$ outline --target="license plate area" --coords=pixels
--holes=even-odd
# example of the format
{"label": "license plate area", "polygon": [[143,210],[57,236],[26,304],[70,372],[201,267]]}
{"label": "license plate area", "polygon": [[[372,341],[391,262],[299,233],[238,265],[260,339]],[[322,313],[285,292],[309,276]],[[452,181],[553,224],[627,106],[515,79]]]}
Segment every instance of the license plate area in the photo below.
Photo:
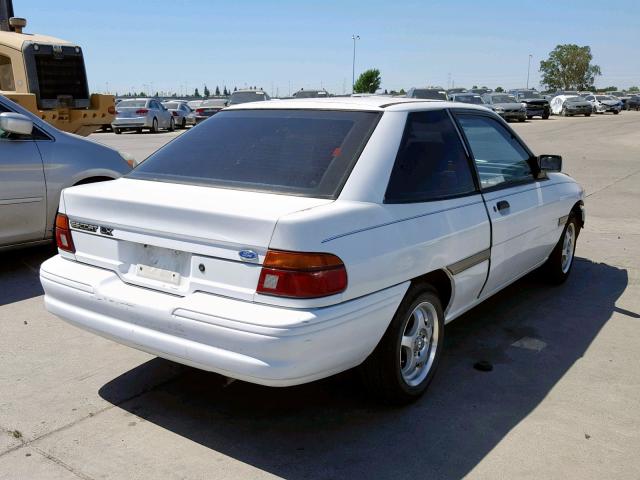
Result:
{"label": "license plate area", "polygon": [[138,264],[136,267],[136,273],[138,277],[154,280],[165,283],[176,285],[180,284],[181,277],[180,273],[146,265]]}
{"label": "license plate area", "polygon": [[124,242],[120,247],[121,258],[124,262],[125,279],[129,282],[156,289],[165,290],[178,293],[188,289],[190,275],[191,253],[177,250],[130,242]]}

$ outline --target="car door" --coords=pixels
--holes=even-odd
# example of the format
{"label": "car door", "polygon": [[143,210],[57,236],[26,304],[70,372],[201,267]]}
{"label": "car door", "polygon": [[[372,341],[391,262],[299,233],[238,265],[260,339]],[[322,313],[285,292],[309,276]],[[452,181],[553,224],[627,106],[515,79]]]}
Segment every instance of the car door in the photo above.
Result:
{"label": "car door", "polygon": [[444,109],[409,113],[400,147],[389,180],[384,199],[385,208],[391,218],[397,219],[397,237],[405,246],[399,251],[396,264],[416,269],[413,273],[428,271],[444,267],[449,273],[454,284],[455,294],[447,312],[447,317],[454,316],[474,302],[486,280],[489,266],[490,226],[485,207],[475,179],[473,166],[455,125],[448,112]]}
{"label": "car door", "polygon": [[[46,186],[42,158],[34,141],[28,136],[17,136],[0,130],[0,246],[4,246],[40,240],[44,238],[46,222]],[[0,104],[0,112],[10,111]]]}
{"label": "car door", "polygon": [[456,117],[473,156],[483,196],[491,222],[492,230],[491,260],[490,271],[482,295],[489,295],[526,273],[542,261],[542,250],[538,244],[542,235],[543,219],[542,198],[539,185],[534,177],[530,164],[531,154],[507,126],[501,121],[488,114],[469,113],[457,113]]}

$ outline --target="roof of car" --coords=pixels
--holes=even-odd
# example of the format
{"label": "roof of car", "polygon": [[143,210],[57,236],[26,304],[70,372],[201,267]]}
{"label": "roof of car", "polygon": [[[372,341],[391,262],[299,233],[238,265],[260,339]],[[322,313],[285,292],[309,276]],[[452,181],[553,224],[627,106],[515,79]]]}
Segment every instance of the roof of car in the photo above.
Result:
{"label": "roof of car", "polygon": [[323,98],[289,99],[279,101],[253,102],[235,105],[226,108],[225,110],[252,109],[319,109],[342,110],[383,111],[401,111],[432,110],[446,108],[476,108],[484,112],[488,111],[485,107],[466,104],[462,105],[458,103],[435,100],[419,99],[400,97],[376,96],[372,95],[363,97],[339,97]]}

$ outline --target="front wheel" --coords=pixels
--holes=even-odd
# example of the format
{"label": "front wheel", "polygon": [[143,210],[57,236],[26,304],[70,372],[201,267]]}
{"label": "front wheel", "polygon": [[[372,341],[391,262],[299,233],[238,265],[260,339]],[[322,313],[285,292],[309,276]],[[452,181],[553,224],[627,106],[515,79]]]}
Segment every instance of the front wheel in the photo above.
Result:
{"label": "front wheel", "polygon": [[572,211],[568,219],[562,234],[554,249],[542,268],[546,278],[550,283],[557,284],[563,283],[569,276],[573,263],[576,245],[580,229],[577,217]]}
{"label": "front wheel", "polygon": [[616,110],[613,111],[614,115],[618,115],[619,113],[619,111],[614,111]]}
{"label": "front wheel", "polygon": [[550,113],[546,112],[548,113],[543,113],[542,118],[543,119],[545,120],[549,118],[550,117]]}
{"label": "front wheel", "polygon": [[436,290],[428,284],[418,284],[410,287],[398,308],[387,330],[374,351],[359,368],[365,385],[371,393],[387,403],[396,404],[406,404],[416,400],[425,392],[434,375],[443,349],[444,327],[444,315],[440,299]]}
{"label": "front wheel", "polygon": [[170,120],[169,129],[168,127],[169,132],[173,132],[175,129],[175,123],[173,117]]}
{"label": "front wheel", "polygon": [[590,117],[591,115],[591,113],[585,113],[585,117]]}
{"label": "front wheel", "polygon": [[123,131],[119,128],[114,128],[113,130],[115,134],[120,135],[122,132]]}
{"label": "front wheel", "polygon": [[151,133],[158,133],[159,129],[158,128],[158,123],[157,118],[153,118],[151,129],[150,128]]}
{"label": "front wheel", "polygon": [[186,118],[183,118],[181,124],[181,129],[186,129]]}

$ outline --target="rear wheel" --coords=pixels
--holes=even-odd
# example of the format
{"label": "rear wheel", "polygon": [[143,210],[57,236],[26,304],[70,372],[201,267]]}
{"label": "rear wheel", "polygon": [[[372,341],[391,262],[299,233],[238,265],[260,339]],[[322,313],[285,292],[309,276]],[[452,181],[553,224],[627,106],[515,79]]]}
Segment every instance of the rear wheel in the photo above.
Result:
{"label": "rear wheel", "polygon": [[567,116],[567,112],[565,107],[562,107],[561,112],[560,110],[560,115],[563,116]]}
{"label": "rear wheel", "polygon": [[181,129],[186,129],[186,118],[183,118],[181,124]]}
{"label": "rear wheel", "polygon": [[547,113],[543,113],[542,118],[542,119],[546,119],[545,120],[549,118],[550,117],[550,113],[548,111]]}
{"label": "rear wheel", "polygon": [[113,129],[115,134],[120,135],[122,132],[123,131],[119,128],[115,128]]}
{"label": "rear wheel", "polygon": [[386,332],[374,351],[361,366],[360,370],[364,383],[371,393],[387,403],[404,404],[414,401],[422,395],[433,378],[442,352],[444,333],[444,316],[441,302],[436,290],[429,284],[418,284],[410,287],[395,314]]}
{"label": "rear wheel", "polygon": [[619,111],[615,110],[613,111],[614,115],[618,115],[619,113]]}
{"label": "rear wheel", "polygon": [[559,284],[563,283],[568,277],[572,268],[577,240],[580,228],[576,215],[572,212],[568,219],[562,234],[557,244],[546,262],[542,268],[546,278],[550,283]]}
{"label": "rear wheel", "polygon": [[522,117],[518,118],[518,121],[521,122],[525,122],[526,120],[526,118],[525,117]]}
{"label": "rear wheel", "polygon": [[591,115],[591,113],[585,113],[585,117],[590,117]]}
{"label": "rear wheel", "polygon": [[534,116],[528,115],[527,114],[527,119],[531,120],[533,117]]}
{"label": "rear wheel", "polygon": [[150,130],[151,133],[158,133],[158,123],[157,118],[154,117],[152,122],[152,126]]}
{"label": "rear wheel", "polygon": [[171,132],[173,132],[175,129],[175,123],[173,118],[174,117],[170,118],[170,122],[168,130]]}

